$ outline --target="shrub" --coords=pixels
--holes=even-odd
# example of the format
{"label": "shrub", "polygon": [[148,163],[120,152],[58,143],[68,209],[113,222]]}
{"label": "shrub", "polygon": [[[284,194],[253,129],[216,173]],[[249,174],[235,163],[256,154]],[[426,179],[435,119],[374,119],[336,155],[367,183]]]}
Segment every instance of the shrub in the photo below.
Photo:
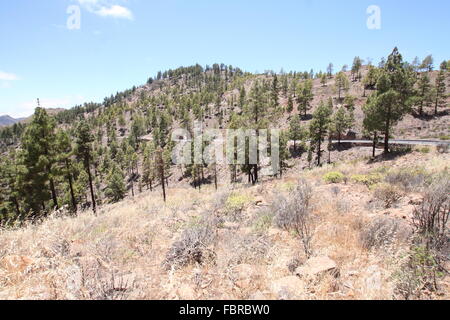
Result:
{"label": "shrub", "polygon": [[196,224],[191,227],[184,230],[179,240],[174,243],[167,254],[162,266],[167,270],[170,270],[171,268],[178,269],[187,265],[195,263],[202,264],[215,258],[215,253],[208,247],[216,240],[216,233],[215,229],[216,227],[212,221],[207,221],[202,223]]}
{"label": "shrub", "polygon": [[398,189],[394,186],[387,184],[381,184],[376,187],[376,188],[374,192],[374,198],[379,201],[383,203],[385,209],[389,209],[390,208],[394,205],[401,199],[402,195]]}
{"label": "shrub", "polygon": [[243,194],[240,194],[234,193],[229,196],[227,200],[226,199],[225,207],[228,213],[231,213],[235,215],[241,213],[247,203],[251,202],[251,197],[247,195]]}
{"label": "shrub", "polygon": [[417,232],[424,240],[427,248],[440,249],[447,243],[447,234],[448,230],[447,226],[450,210],[450,181],[447,175],[434,182],[426,192],[422,203],[420,206],[416,207],[413,213],[413,223]]}
{"label": "shrub", "polygon": [[361,232],[360,236],[360,240],[362,244],[365,249],[369,250],[373,248],[378,248],[390,245],[396,241],[405,241],[409,238],[411,233],[407,225],[401,221],[397,219],[386,217],[381,217],[374,220],[367,225]]}
{"label": "shrub", "polygon": [[424,146],[426,147],[422,147],[418,148],[418,152],[425,154],[427,154],[431,152],[431,151],[430,147]]}
{"label": "shrub", "polygon": [[425,248],[421,246],[413,246],[408,253],[398,271],[393,274],[393,278],[395,281],[395,292],[407,300],[412,299],[421,299],[422,290],[432,291],[431,292],[438,290],[438,279],[443,277],[445,273],[437,260],[435,255]]}
{"label": "shrub", "polygon": [[278,227],[290,231],[294,231],[300,238],[303,244],[305,253],[308,258],[312,255],[312,249],[311,242],[313,233],[312,226],[312,219],[310,211],[310,203],[312,196],[312,189],[306,181],[300,180],[295,190],[291,192],[288,199],[281,197],[279,201],[274,204],[274,209],[276,213],[275,222]]}
{"label": "shrub", "polygon": [[417,168],[413,168],[411,169],[404,169],[388,173],[385,178],[385,182],[399,187],[408,192],[414,191],[418,191],[429,183],[430,179],[430,175],[426,173],[423,169]]}
{"label": "shrub", "polygon": [[326,174],[325,174],[323,178],[325,182],[330,183],[338,183],[342,182],[345,178],[344,174],[343,174],[340,172],[330,172]]}
{"label": "shrub", "polygon": [[262,234],[266,232],[270,227],[272,224],[272,220],[273,222],[274,215],[273,211],[267,208],[264,208],[258,213],[253,225],[253,227],[254,231],[258,234]]}
{"label": "shrub", "polygon": [[261,264],[265,258],[269,249],[271,245],[270,239],[266,236],[261,236],[254,234],[250,234],[244,235],[237,233],[230,235],[230,239],[226,242],[227,248],[227,252],[230,252],[229,256],[226,259],[226,263],[229,267],[231,265],[248,264]]}
{"label": "shrub", "polygon": [[377,173],[371,173],[373,174],[363,175],[355,175],[351,176],[351,181],[355,182],[356,183],[363,184],[370,188],[380,182],[382,178],[381,174]]}

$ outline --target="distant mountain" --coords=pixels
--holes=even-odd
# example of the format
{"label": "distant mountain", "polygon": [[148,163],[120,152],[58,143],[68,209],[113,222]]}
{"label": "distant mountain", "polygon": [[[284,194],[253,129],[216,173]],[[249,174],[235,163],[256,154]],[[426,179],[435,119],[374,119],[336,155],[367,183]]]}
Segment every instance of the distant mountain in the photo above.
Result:
{"label": "distant mountain", "polygon": [[13,125],[14,124],[23,120],[23,118],[17,119],[11,117],[7,115],[3,116],[0,116],[0,127],[5,126]]}

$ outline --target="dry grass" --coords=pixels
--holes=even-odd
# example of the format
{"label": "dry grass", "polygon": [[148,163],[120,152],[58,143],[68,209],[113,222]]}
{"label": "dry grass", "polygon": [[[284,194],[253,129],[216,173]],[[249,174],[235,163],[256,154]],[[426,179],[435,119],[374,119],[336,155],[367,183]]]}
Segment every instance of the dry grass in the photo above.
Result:
{"label": "dry grass", "polygon": [[[384,217],[385,211],[368,211],[365,204],[372,199],[372,192],[363,184],[347,181],[329,185],[321,179],[327,172],[340,171],[346,176],[384,172],[385,163],[369,164],[363,160],[315,169],[298,175],[294,170],[283,179],[270,181],[254,187],[223,187],[216,193],[212,187],[205,187],[202,193],[192,189],[169,189],[167,205],[162,203],[160,192],[145,193],[117,204],[103,207],[97,216],[85,211],[76,217],[52,217],[39,225],[31,225],[15,230],[0,230],[0,299],[390,299],[396,296],[393,276],[398,270],[408,240],[395,241],[398,229],[395,223],[378,223],[395,218]],[[315,256],[327,256],[336,262],[340,276],[336,277],[325,274],[312,279],[301,279],[295,276],[295,269],[306,261],[302,243],[291,230],[284,231],[276,227],[274,205],[280,196],[289,198],[301,177],[312,185],[311,214],[314,219],[314,234],[311,241]],[[389,163],[393,168],[403,168],[412,156],[418,157],[415,162],[430,174],[446,171],[450,163],[448,155],[418,154],[402,157]],[[169,268],[163,263],[173,252],[183,253],[185,260]],[[414,207],[402,200],[396,209],[403,216],[412,216]],[[207,261],[196,259],[199,251],[211,258]],[[449,292],[445,292],[437,298],[449,299]],[[188,245],[175,252],[180,242]],[[197,231],[206,229],[208,237],[195,237],[206,234]],[[404,219],[401,223],[408,224],[410,220]],[[405,199],[410,194],[405,190]]]}

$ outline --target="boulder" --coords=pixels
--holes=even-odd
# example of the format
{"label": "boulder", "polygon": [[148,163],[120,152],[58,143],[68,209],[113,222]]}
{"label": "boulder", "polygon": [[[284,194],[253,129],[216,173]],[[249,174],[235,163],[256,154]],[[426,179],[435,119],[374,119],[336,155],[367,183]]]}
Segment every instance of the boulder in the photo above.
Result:
{"label": "boulder", "polygon": [[295,270],[295,275],[302,277],[314,277],[323,275],[328,273],[334,275],[332,276],[339,277],[339,270],[335,261],[326,256],[320,256],[318,257],[310,258],[303,266],[299,267]]}

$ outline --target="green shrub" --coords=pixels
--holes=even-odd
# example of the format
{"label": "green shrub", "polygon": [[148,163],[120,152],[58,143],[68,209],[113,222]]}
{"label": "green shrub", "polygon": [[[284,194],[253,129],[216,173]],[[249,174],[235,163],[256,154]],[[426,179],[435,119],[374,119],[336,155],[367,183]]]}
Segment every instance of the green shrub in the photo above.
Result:
{"label": "green shrub", "polygon": [[423,154],[427,154],[431,152],[431,151],[430,147],[426,146],[425,147],[421,147],[417,149],[417,151]]}
{"label": "green shrub", "polygon": [[325,182],[330,183],[339,183],[345,180],[345,175],[340,172],[330,172],[326,174],[325,174],[323,178]]}
{"label": "green shrub", "polygon": [[378,173],[371,173],[373,174],[363,175],[355,175],[351,176],[351,181],[355,182],[356,183],[363,184],[370,188],[371,187],[379,183],[382,179],[382,175]]}
{"label": "green shrub", "polygon": [[237,213],[241,212],[246,204],[252,201],[252,199],[250,196],[243,194],[232,193],[228,198],[225,205],[227,212],[233,213]]}

